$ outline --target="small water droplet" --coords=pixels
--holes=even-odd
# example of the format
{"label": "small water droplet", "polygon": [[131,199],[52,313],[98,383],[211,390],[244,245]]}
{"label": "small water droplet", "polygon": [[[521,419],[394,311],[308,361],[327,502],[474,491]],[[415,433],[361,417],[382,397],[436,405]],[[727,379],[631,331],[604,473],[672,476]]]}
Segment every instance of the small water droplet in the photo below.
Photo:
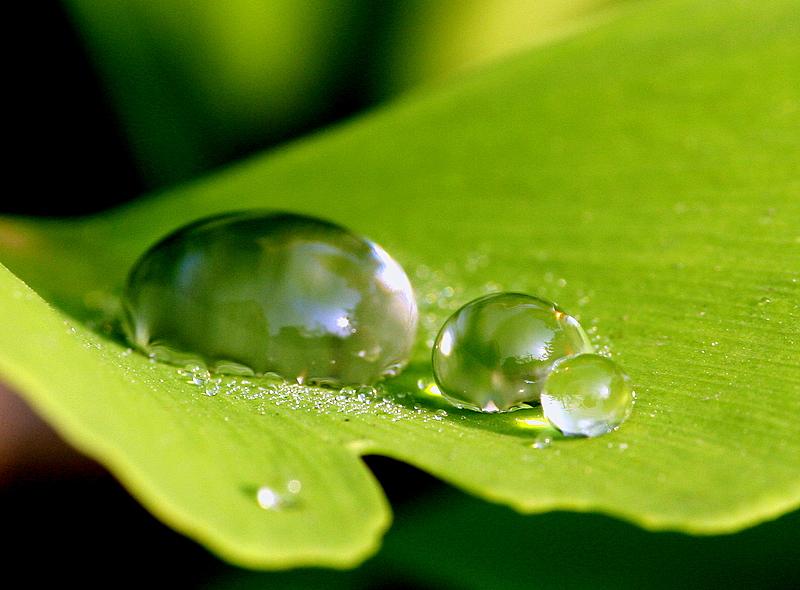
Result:
{"label": "small water droplet", "polygon": [[544,415],[553,426],[567,436],[598,436],[612,431],[629,417],[634,403],[634,393],[628,377],[611,359],[595,354],[581,354],[563,360],[557,363],[545,382],[541,397]]}

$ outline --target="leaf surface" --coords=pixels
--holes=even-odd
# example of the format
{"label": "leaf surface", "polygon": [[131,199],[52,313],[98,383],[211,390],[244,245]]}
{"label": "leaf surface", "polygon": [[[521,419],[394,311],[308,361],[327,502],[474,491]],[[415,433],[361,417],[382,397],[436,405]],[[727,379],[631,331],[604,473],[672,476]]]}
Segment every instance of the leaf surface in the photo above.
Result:
{"label": "leaf surface", "polygon": [[[389,520],[385,498],[358,455],[383,454],[415,465],[478,496],[530,513],[560,509],[609,513],[648,528],[703,533],[731,532],[791,510],[800,504],[800,133],[800,3],[671,1],[633,6],[611,23],[525,55],[430,94],[410,97],[387,109],[192,184],[95,218],[62,223],[5,218],[0,224],[0,260],[56,308],[52,308],[4,268],[0,274],[0,372],[75,444],[107,464],[153,512],[234,562],[277,569],[302,564],[349,566],[373,552]],[[156,364],[83,326],[107,306],[132,263],[147,246],[177,226],[211,213],[252,207],[286,209],[328,218],[367,234],[385,247],[408,269],[424,312],[419,345],[409,370],[374,394],[345,396],[322,389],[229,379],[215,397],[170,366]],[[639,399],[632,418],[617,432],[597,439],[561,440],[545,449],[534,449],[536,411],[484,416],[449,408],[417,387],[430,382],[427,342],[449,312],[472,297],[499,288],[529,292],[555,300],[589,327],[595,341],[623,365],[635,381]],[[278,511],[260,509],[255,495],[263,486],[282,492],[292,479],[303,485],[294,505]]]}

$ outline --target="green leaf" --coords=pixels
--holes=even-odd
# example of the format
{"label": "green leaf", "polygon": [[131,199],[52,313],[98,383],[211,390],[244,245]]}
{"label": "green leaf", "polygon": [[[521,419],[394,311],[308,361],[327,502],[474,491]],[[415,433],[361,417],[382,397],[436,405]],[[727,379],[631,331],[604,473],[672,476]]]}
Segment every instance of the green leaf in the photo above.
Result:
{"label": "green leaf", "polygon": [[[648,528],[704,533],[732,532],[800,506],[800,354],[800,230],[800,145],[800,12],[798,2],[695,2],[672,0],[633,7],[612,23],[534,52],[430,95],[416,96],[368,117],[188,186],[99,217],[67,223],[6,219],[0,226],[0,253],[5,264],[62,311],[54,311],[8,272],[0,272],[0,372],[73,442],[108,465],[146,505],[164,520],[237,563],[274,568],[301,564],[352,565],[374,550],[388,520],[386,502],[358,455],[383,454],[414,464],[476,495],[529,513],[557,509],[606,512]],[[249,207],[275,207],[331,218],[377,239],[409,270],[424,308],[420,345],[410,368],[377,397],[337,399],[335,392],[289,385],[260,398],[257,386],[229,381],[221,394],[209,398],[172,367],[156,364],[79,325],[119,287],[131,263],[150,243],[177,226],[205,214]],[[562,440],[546,449],[531,448],[536,429],[525,428],[528,414],[481,415],[449,409],[417,389],[416,381],[430,379],[425,341],[453,307],[491,287],[526,291],[556,300],[585,323],[634,378],[640,398],[633,415],[619,431],[598,439]],[[279,511],[261,510],[254,497],[259,486],[280,487],[293,478],[303,482],[298,505]]]}

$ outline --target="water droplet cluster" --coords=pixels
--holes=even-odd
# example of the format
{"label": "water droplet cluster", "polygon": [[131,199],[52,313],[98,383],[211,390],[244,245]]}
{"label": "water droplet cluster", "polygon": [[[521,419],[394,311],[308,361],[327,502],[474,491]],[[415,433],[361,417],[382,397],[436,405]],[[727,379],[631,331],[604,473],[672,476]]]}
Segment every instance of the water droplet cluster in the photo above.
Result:
{"label": "water droplet cluster", "polygon": [[[449,413],[420,407],[409,394],[388,395],[373,385],[386,376],[395,375],[406,365],[415,341],[419,302],[426,344],[433,348],[433,382],[419,380],[420,393],[445,399],[456,407],[485,412],[503,412],[541,404],[547,429],[534,441],[533,448],[548,449],[557,430],[568,436],[597,436],[615,429],[629,416],[635,396],[627,376],[607,357],[594,354],[596,349],[577,319],[546,299],[512,292],[486,294],[457,309],[458,301],[502,288],[498,283],[478,282],[471,287],[443,279],[440,272],[421,265],[414,272],[423,287],[418,303],[405,272],[380,246],[339,226],[318,219],[285,213],[241,212],[204,219],[176,231],[145,253],[132,270],[122,299],[123,327],[132,345],[154,359],[176,364],[180,375],[210,398],[222,393],[252,400],[267,398],[273,407],[350,415],[371,414],[397,421],[412,416],[441,422]],[[292,502],[294,493],[265,486],[258,490],[257,501],[264,509],[280,509]],[[487,252],[470,255],[465,269],[476,274],[489,263]],[[563,290],[568,280],[546,272],[543,285]],[[608,344],[598,340],[596,319],[588,330],[602,354],[608,354]],[[91,301],[107,316],[113,304],[100,294]],[[590,292],[578,291],[580,307],[591,303]],[[310,398],[305,383],[336,387],[318,389]],[[452,314],[434,337],[444,314]],[[370,441],[353,441],[368,446]]]}
{"label": "water droplet cluster", "polygon": [[[443,396],[457,407],[486,412],[510,411],[540,401],[548,422],[567,436],[597,436],[617,428],[629,415],[635,398],[629,379],[615,363],[606,357],[595,354],[592,344],[577,320],[547,300],[520,293],[495,293],[477,299],[463,306],[447,320],[437,336],[432,355],[434,377]],[[541,449],[550,445],[549,440],[536,442]]]}
{"label": "water droplet cluster", "polygon": [[132,344],[156,359],[182,365],[193,361],[219,372],[242,374],[273,372],[298,381],[331,384],[371,384],[388,375],[396,374],[406,363],[416,336],[417,308],[411,285],[403,269],[380,246],[339,226],[311,217],[280,213],[246,212],[211,217],[181,228],[147,251],[132,269],[123,297],[124,327]]}
{"label": "water droplet cluster", "polygon": [[436,338],[432,358],[435,378],[443,395],[456,406],[483,411],[505,411],[519,407],[527,402],[538,401],[543,384],[555,361],[565,357],[593,350],[588,337],[576,319],[567,314],[552,303],[532,296],[518,293],[496,293],[476,299],[461,308],[447,320]]}
{"label": "water droplet cluster", "polygon": [[446,410],[421,403],[412,393],[404,391],[389,392],[382,386],[345,386],[340,388],[318,387],[314,389],[287,381],[275,374],[268,374],[254,378],[230,375],[221,375],[212,373],[202,366],[190,365],[176,370],[178,375],[200,395],[210,397],[219,397],[242,401],[252,406],[255,413],[262,415],[282,411],[296,412],[328,416],[343,420],[358,416],[366,416],[394,423],[409,420],[417,422],[432,423],[442,422],[449,415]]}

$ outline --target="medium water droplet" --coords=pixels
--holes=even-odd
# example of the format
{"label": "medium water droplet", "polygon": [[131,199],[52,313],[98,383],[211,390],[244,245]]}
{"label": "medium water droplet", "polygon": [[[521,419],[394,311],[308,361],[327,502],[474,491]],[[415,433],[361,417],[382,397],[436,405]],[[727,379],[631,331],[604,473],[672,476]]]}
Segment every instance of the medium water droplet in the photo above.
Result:
{"label": "medium water droplet", "polygon": [[566,435],[592,437],[607,433],[618,427],[630,414],[634,401],[634,394],[628,377],[615,363],[606,357],[593,354],[581,354],[556,363],[545,383],[541,395],[541,402],[544,414],[551,424]]}
{"label": "medium water droplet", "polygon": [[402,268],[378,245],[339,226],[313,218],[281,213],[246,212],[217,216],[188,225],[165,238],[142,257],[131,272],[124,295],[125,328],[132,343],[149,355],[176,364],[198,359],[214,370],[239,374],[273,372],[298,381],[330,384],[373,383],[405,365],[412,347],[417,326],[417,309],[411,286]]}
{"label": "medium water droplet", "polygon": [[516,293],[500,293],[485,296],[468,303],[449,318],[438,334],[433,351],[433,365],[435,378],[443,395],[456,406],[486,412],[505,411],[519,407],[526,402],[538,400],[543,381],[555,361],[566,356],[593,351],[587,335],[576,320],[550,302],[528,295]]}

